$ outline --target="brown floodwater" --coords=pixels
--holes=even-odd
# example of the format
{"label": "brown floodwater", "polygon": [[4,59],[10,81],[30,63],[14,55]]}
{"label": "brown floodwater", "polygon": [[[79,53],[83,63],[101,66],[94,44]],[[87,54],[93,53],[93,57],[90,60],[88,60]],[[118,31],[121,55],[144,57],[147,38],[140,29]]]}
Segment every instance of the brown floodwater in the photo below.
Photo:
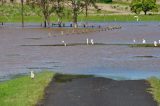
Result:
{"label": "brown floodwater", "polygon": [[[142,43],[142,39],[145,38],[147,43],[153,43],[154,40],[160,40],[160,23],[154,22],[139,22],[113,23],[94,23],[105,26],[119,25],[123,27],[121,29],[109,30],[106,31],[76,34],[69,32],[63,35],[59,32],[54,29],[46,29],[34,27],[28,27],[22,28],[15,26],[6,26],[4,27],[0,26],[0,80],[4,80],[9,78],[14,75],[20,74],[24,74],[28,73],[32,70],[36,71],[49,70],[61,73],[84,74],[93,74],[93,75],[116,79],[145,79],[152,76],[160,76],[160,48],[142,48],[144,47],[136,48],[130,47],[126,45],[112,45],[113,44],[133,44],[133,39],[135,39],[137,43]],[[89,39],[94,39],[94,43],[111,44],[111,45],[85,45],[87,37]],[[62,44],[62,40],[63,41],[68,44],[76,44],[73,46],[46,46],[51,45]],[[30,45],[38,45],[36,46],[28,46]]]}

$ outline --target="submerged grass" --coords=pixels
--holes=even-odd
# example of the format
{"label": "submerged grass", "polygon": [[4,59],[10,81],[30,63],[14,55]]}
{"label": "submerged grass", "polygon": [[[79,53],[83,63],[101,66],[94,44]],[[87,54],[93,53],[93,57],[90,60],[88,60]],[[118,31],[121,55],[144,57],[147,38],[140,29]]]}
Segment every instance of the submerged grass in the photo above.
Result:
{"label": "submerged grass", "polygon": [[84,78],[95,77],[92,75],[78,75],[64,74],[56,74],[54,77],[55,81],[58,82],[66,82],[74,80],[72,79]]}
{"label": "submerged grass", "polygon": [[154,44],[131,44],[130,47],[160,47],[160,45],[154,46]]}
{"label": "submerged grass", "polygon": [[152,93],[154,98],[158,103],[160,106],[160,78],[152,77],[148,79],[149,82],[151,86],[151,88],[149,89],[151,93]]}
{"label": "submerged grass", "polygon": [[51,81],[54,74],[55,73],[49,72],[40,72],[42,73],[38,73],[35,75],[35,79],[32,80],[29,76],[23,76],[16,78],[15,79],[3,82],[0,83],[0,106],[32,106],[36,104],[38,100],[42,99],[44,92],[45,87],[47,86],[50,81]]}

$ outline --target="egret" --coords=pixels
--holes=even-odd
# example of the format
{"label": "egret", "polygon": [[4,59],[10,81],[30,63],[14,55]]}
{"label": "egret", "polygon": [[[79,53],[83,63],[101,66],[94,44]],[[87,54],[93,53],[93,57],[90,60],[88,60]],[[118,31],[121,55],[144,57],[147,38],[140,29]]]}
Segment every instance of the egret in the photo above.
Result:
{"label": "egret", "polygon": [[144,45],[146,42],[146,40],[144,38],[142,42]]}
{"label": "egret", "polygon": [[91,40],[90,40],[92,45],[94,45],[94,42],[92,38]]}
{"label": "egret", "polygon": [[51,33],[49,31],[48,36],[51,37]]}
{"label": "egret", "polygon": [[157,47],[157,41],[154,41],[154,46]]}
{"label": "egret", "polygon": [[133,43],[136,43],[136,41],[137,40],[133,39]]}
{"label": "egret", "polygon": [[61,31],[61,35],[64,35],[64,33],[65,32]]}
{"label": "egret", "polygon": [[89,43],[89,39],[87,37],[86,42],[87,40],[87,46]]}
{"label": "egret", "polygon": [[31,79],[34,79],[35,75],[33,71],[29,72],[32,73],[30,75]]}
{"label": "egret", "polygon": [[63,46],[67,46],[67,45],[63,40],[62,43],[65,45]]}
{"label": "egret", "polygon": [[135,19],[136,17],[137,23],[139,21],[139,17],[138,16],[134,16]]}

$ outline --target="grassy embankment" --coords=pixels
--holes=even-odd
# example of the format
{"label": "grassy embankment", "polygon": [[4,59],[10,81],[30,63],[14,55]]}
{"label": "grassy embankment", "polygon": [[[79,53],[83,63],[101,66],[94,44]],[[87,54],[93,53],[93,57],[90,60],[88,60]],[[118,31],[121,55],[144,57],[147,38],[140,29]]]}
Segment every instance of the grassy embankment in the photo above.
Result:
{"label": "grassy embankment", "polygon": [[3,82],[0,83],[0,106],[31,106],[36,104],[38,100],[42,99],[42,98],[44,94],[44,90],[45,88],[51,80],[54,74],[55,73],[49,72],[41,72],[36,74],[35,79],[32,80],[29,76],[23,76],[16,78],[15,79]]}
{"label": "grassy embankment", "polygon": [[153,95],[154,98],[158,103],[160,106],[160,79],[153,77],[149,79],[148,78],[149,83],[150,83],[152,88],[149,89],[149,90]]}

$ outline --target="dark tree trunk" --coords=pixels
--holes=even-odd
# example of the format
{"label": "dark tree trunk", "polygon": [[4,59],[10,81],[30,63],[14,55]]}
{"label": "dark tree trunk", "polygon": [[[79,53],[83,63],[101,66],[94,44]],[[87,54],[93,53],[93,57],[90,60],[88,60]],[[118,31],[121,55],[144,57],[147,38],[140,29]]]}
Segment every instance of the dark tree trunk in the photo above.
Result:
{"label": "dark tree trunk", "polygon": [[85,9],[86,11],[85,12],[85,16],[88,17],[88,7],[87,4]]}
{"label": "dark tree trunk", "polygon": [[47,26],[47,21],[45,19],[44,24],[45,29]]}
{"label": "dark tree trunk", "polygon": [[22,27],[24,27],[24,13],[23,15],[24,7],[23,6],[24,2],[25,1],[21,0],[21,10],[22,22]]}
{"label": "dark tree trunk", "polygon": [[74,12],[73,15],[74,13],[73,18],[73,23],[75,28],[77,28],[77,12],[75,10]]}
{"label": "dark tree trunk", "polygon": [[147,15],[147,11],[144,11],[145,15]]}

